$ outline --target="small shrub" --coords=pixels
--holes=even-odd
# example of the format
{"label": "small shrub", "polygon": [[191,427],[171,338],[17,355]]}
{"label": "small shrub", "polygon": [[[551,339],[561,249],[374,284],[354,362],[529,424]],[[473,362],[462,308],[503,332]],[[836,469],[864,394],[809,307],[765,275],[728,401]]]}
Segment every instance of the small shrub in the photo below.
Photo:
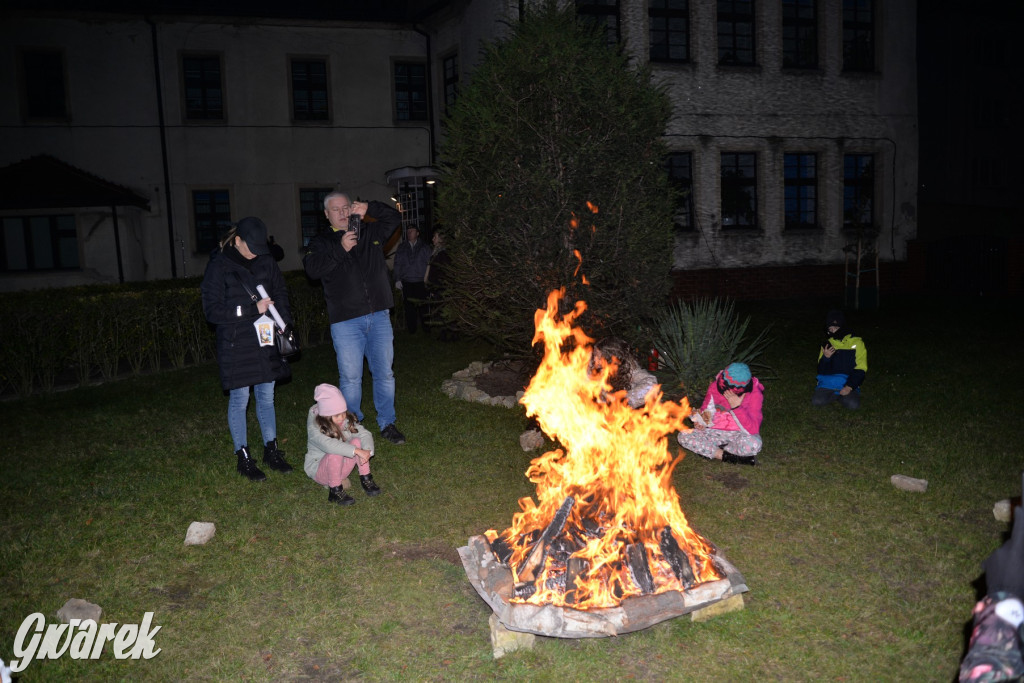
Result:
{"label": "small shrub", "polygon": [[668,391],[677,386],[693,405],[699,405],[710,382],[718,372],[732,362],[744,362],[754,368],[770,369],[758,360],[771,341],[768,336],[769,328],[762,329],[751,340],[747,335],[750,318],[740,319],[733,302],[701,298],[691,303],[677,301],[665,308],[652,326],[651,337],[669,380],[664,383]]}

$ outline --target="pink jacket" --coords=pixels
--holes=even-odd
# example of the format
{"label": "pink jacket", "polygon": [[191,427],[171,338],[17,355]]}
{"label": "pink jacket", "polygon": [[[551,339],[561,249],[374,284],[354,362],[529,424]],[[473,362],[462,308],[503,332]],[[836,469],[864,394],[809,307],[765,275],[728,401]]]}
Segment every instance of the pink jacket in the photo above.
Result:
{"label": "pink jacket", "polygon": [[[762,411],[764,387],[757,378],[753,378],[753,389],[748,393],[744,394],[742,404],[732,411],[744,429],[750,434],[758,435],[763,417]],[[738,431],[739,427],[729,411],[729,403],[722,393],[717,390],[717,378],[711,382],[701,407],[702,411],[707,409],[713,402],[716,410],[711,428],[730,431]]]}

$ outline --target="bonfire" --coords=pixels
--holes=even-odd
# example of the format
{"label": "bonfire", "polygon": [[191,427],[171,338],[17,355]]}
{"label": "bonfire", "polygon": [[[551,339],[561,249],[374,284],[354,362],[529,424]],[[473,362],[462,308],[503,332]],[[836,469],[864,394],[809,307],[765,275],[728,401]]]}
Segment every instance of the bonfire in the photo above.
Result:
{"label": "bonfire", "polygon": [[642,408],[630,408],[624,391],[613,391],[611,380],[618,367],[617,359],[595,363],[591,338],[574,324],[587,307],[581,300],[567,314],[558,315],[564,289],[550,292],[546,309],[536,311],[534,344],[543,342],[545,355],[521,400],[527,412],[559,447],[534,459],[525,473],[536,486],[536,498],[523,498],[509,528],[502,531],[489,530],[484,534],[497,560],[511,570],[513,581],[512,602],[571,607],[576,610],[595,610],[617,606],[627,597],[683,591],[724,577],[713,546],[690,527],[671,481],[673,470],[683,456],[670,453],[669,438],[677,431],[690,429],[684,422],[690,411],[687,401],[663,401],[660,389],[649,393]]}

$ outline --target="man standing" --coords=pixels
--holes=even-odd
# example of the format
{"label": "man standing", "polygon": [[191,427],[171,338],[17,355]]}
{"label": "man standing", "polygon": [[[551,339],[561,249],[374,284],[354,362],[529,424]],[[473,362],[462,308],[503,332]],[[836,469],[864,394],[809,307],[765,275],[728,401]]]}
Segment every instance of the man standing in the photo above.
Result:
{"label": "man standing", "polygon": [[[340,377],[339,386],[349,408],[361,422],[363,418],[361,407],[363,357],[367,359],[373,382],[373,399],[382,436],[394,444],[405,444],[405,438],[395,425],[395,382],[392,368],[394,356],[392,328],[389,311],[394,302],[383,250],[387,241],[401,223],[400,212],[380,202],[352,202],[345,193],[333,192],[324,197],[324,208],[333,232],[317,234],[309,243],[309,251],[302,261],[307,275],[322,282]],[[363,217],[375,219],[371,222],[363,222]]]}
{"label": "man standing", "polygon": [[424,279],[432,250],[430,246],[418,241],[419,229],[412,224],[406,231],[406,241],[399,245],[394,257],[394,276],[396,288],[402,291],[403,295],[406,327],[408,332],[415,333],[418,325],[423,319],[423,310],[427,296]]}

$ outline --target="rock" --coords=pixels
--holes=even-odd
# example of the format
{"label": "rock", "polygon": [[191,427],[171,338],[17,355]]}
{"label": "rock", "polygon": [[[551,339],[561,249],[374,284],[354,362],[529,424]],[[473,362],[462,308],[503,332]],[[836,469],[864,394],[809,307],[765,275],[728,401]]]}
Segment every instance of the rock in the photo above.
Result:
{"label": "rock", "polygon": [[736,594],[727,598],[691,612],[691,620],[695,622],[703,622],[723,614],[744,609],[745,605],[743,594]]}
{"label": "rock", "polygon": [[897,488],[912,492],[918,492],[922,493],[926,492],[928,484],[928,480],[913,478],[905,475],[897,474],[891,476],[891,483]]}
{"label": "rock", "polygon": [[536,638],[535,634],[508,630],[502,625],[496,614],[492,614],[489,619],[493,657],[497,659],[510,652],[522,649],[532,649]]}
{"label": "rock", "polygon": [[544,438],[542,432],[537,429],[531,429],[522,433],[519,439],[520,445],[524,451],[531,451],[541,447],[544,443]]}
{"label": "rock", "polygon": [[82,599],[71,598],[57,611],[56,616],[64,623],[70,623],[70,619],[91,620],[98,624],[103,610],[99,606]]}
{"label": "rock", "polygon": [[1012,517],[1012,507],[1010,498],[996,502],[993,508],[993,513],[996,520],[1002,522],[1010,522]]}
{"label": "rock", "polygon": [[203,545],[213,538],[215,531],[215,523],[194,522],[189,525],[184,543],[186,545]]}

